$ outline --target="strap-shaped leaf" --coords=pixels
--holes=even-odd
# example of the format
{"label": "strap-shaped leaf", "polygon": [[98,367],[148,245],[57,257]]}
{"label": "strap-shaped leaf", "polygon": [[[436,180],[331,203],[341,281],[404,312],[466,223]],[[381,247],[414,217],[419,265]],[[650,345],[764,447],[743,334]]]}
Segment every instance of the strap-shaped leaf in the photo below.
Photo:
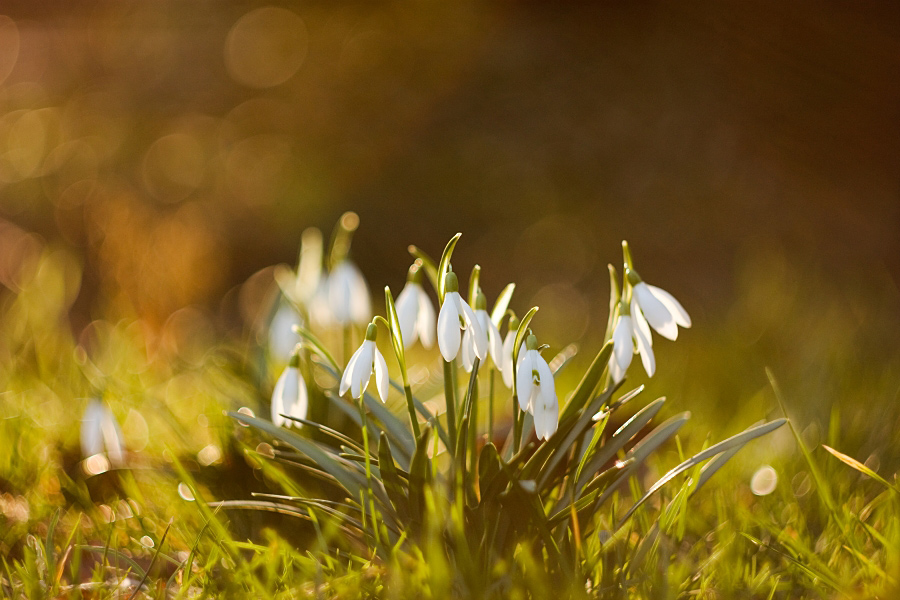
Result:
{"label": "strap-shaped leaf", "polygon": [[392,346],[399,365],[405,371],[406,366],[404,346],[402,339],[402,333],[392,294],[389,286],[385,286],[384,290],[385,298],[385,310],[387,317],[388,324],[390,329]]}
{"label": "strap-shaped leaf", "polygon": [[358,470],[347,461],[342,459],[312,442],[287,429],[276,426],[270,422],[235,412],[228,412],[229,416],[265,432],[282,441],[310,458],[341,485],[350,497],[355,499],[360,497],[360,493],[366,486],[365,477],[360,474]]}
{"label": "strap-shaped leaf", "polygon": [[476,306],[476,296],[479,288],[481,269],[480,265],[476,264],[473,268],[469,280],[468,303],[474,310]]}
{"label": "strap-shaped leaf", "polygon": [[333,371],[335,375],[340,371],[337,363],[333,357],[321,341],[307,329],[298,325],[293,325],[292,330],[302,337],[305,341],[305,345],[313,350],[318,355],[328,363],[328,365]]}
{"label": "strap-shaped leaf", "polygon": [[[539,477],[539,472],[547,470],[541,467],[553,456],[557,456],[557,461],[566,456],[573,443],[591,424],[591,411],[585,411],[576,419],[570,419],[560,423],[555,433],[547,440],[538,447],[530,457],[523,468],[521,476],[525,478]],[[609,396],[616,390],[610,389],[592,401],[590,406],[596,410],[607,402]],[[545,479],[541,487],[545,487],[551,479]],[[556,465],[554,464],[550,470],[554,470]]]}
{"label": "strap-shaped leaf", "polygon": [[565,406],[560,416],[560,422],[573,417],[588,401],[593,395],[596,389],[600,384],[602,375],[608,364],[613,350],[613,345],[611,341],[607,341],[597,354]]}
{"label": "strap-shaped leaf", "polygon": [[[411,456],[414,448],[414,439],[412,435],[402,422],[379,400],[368,393],[363,394],[365,404],[374,417],[379,421],[391,438],[391,440],[402,454],[407,457]],[[336,396],[326,393],[326,397],[330,398],[335,405],[348,415],[357,412],[356,408],[342,401]],[[339,372],[326,365],[320,365],[336,379],[340,379]],[[372,437],[375,438],[379,435],[377,429]],[[360,426],[360,421],[357,413],[356,423]]]}
{"label": "strap-shaped leaf", "polygon": [[443,252],[437,268],[437,276],[439,304],[443,304],[445,292],[445,277],[450,269],[450,262],[455,246],[462,234],[457,232],[448,242]]}
{"label": "strap-shaped leaf", "polygon": [[420,260],[427,276],[435,291],[439,290],[438,267],[434,261],[430,256],[415,245],[410,245],[408,248],[409,253],[414,257]]}
{"label": "strap-shaped leaf", "polygon": [[[331,402],[334,407],[348,417],[357,427],[362,428],[362,423],[358,408],[329,393],[324,394]],[[385,426],[383,430],[387,433],[389,437],[397,449],[397,457],[398,463],[402,466],[408,466],[412,451],[408,448],[409,443],[402,443],[401,440],[394,435],[391,427]],[[378,415],[371,415],[367,420],[367,431],[371,439],[376,439],[380,434],[379,423],[380,419],[371,418]],[[366,394],[368,398],[374,400],[370,395]]]}
{"label": "strap-shaped leaf", "polygon": [[[436,429],[438,435],[442,443],[448,448],[450,447],[449,437],[445,429],[438,418],[413,394],[413,401],[417,412],[423,416],[427,422],[431,423]],[[405,393],[401,384],[391,378],[390,385],[400,392]]]}
{"label": "strap-shaped leaf", "polygon": [[632,506],[622,519],[622,523],[641,505],[652,495],[664,485],[681,473],[716,455],[734,448],[740,448],[750,441],[761,436],[769,433],[785,424],[787,420],[783,418],[750,428],[710,447],[700,452],[669,471],[650,487],[646,493]]}
{"label": "strap-shaped leaf", "polygon": [[[645,437],[638,442],[626,455],[626,460],[624,461],[627,465],[622,475],[618,479],[605,489],[595,502],[595,506],[599,506],[604,502],[617,490],[620,485],[628,480],[654,451],[674,435],[690,418],[690,412],[684,412],[670,418],[658,426]],[[618,526],[621,527],[622,520]]]}
{"label": "strap-shaped leaf", "polygon": [[427,452],[431,428],[430,424],[426,424],[416,444],[409,471],[409,502],[413,520],[419,523],[423,522],[425,513],[424,496],[424,488],[429,480],[429,469],[430,463]]}
{"label": "strap-shaped leaf", "polygon": [[893,485],[872,469],[855,459],[828,446],[823,444],[822,447],[842,462],[861,473],[873,479],[890,490],[896,493],[900,493],[900,489]]}
{"label": "strap-shaped leaf", "polygon": [[479,487],[482,502],[493,499],[496,492],[496,486],[493,485],[501,471],[500,457],[496,448],[493,443],[488,443],[483,447],[479,456],[478,465]]}
{"label": "strap-shaped leaf", "polygon": [[509,283],[502,291],[498,297],[491,313],[491,319],[495,325],[499,328],[509,306],[510,301],[516,287],[514,283]]}
{"label": "strap-shaped leaf", "polygon": [[513,388],[514,394],[518,394],[516,388],[518,355],[528,330],[528,326],[536,313],[540,309],[536,305],[528,311],[521,320],[516,335],[513,347],[513,358],[512,362],[513,368]]}
{"label": "strap-shaped leaf", "polygon": [[653,401],[636,413],[618,429],[606,443],[597,450],[595,454],[585,462],[585,466],[582,470],[582,479],[576,483],[576,497],[581,494],[584,484],[584,477],[596,472],[609,461],[638,433],[652,420],[662,407],[665,402],[665,396]]}
{"label": "strap-shaped leaf", "polygon": [[408,519],[409,515],[409,503],[406,494],[406,486],[402,482],[393,460],[388,439],[386,435],[382,432],[379,441],[379,469],[386,491],[398,514],[403,520]]}

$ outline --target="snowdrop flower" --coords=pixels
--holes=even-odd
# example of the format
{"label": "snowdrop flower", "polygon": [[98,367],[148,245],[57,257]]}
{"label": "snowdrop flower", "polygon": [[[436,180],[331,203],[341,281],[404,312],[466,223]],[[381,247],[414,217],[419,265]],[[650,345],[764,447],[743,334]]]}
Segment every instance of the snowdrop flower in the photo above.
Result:
{"label": "snowdrop flower", "polygon": [[630,365],[635,352],[640,354],[643,365],[648,377],[652,377],[655,371],[655,358],[651,346],[649,327],[644,330],[646,323],[641,316],[640,321],[630,315],[627,303],[620,302],[620,312],[613,333],[613,352],[609,364],[609,372],[615,384],[621,381],[626,371]]}
{"label": "snowdrop flower", "polygon": [[460,350],[462,330],[471,330],[473,352],[480,360],[484,360],[488,355],[488,339],[486,333],[480,324],[471,308],[460,296],[458,292],[458,277],[451,271],[445,275],[445,291],[444,300],[440,310],[437,326],[437,336],[439,348],[445,361],[449,362],[455,359]]}
{"label": "snowdrop flower", "polygon": [[87,458],[100,454],[105,453],[111,463],[115,465],[120,465],[124,463],[124,457],[122,435],[119,425],[114,416],[105,403],[96,399],[91,399],[82,417],[80,438],[83,456]]}
{"label": "snowdrop flower", "polygon": [[375,342],[377,333],[377,329],[375,323],[370,323],[367,328],[365,340],[352,356],[345,369],[340,383],[339,394],[343,395],[349,390],[353,398],[361,398],[367,387],[374,369],[377,389],[382,401],[386,402],[389,389],[389,376],[385,359],[378,349]]}
{"label": "snowdrop flower", "polygon": [[328,302],[330,306],[332,316],[337,323],[342,326],[352,323],[362,324],[368,322],[371,317],[371,309],[369,291],[363,276],[357,267],[348,259],[344,259],[332,269],[328,278]]}
{"label": "snowdrop flower", "polygon": [[[476,294],[474,315],[477,322],[483,331],[487,333],[488,343],[488,352],[495,366],[502,369],[503,355],[502,343],[499,331],[486,310],[487,304],[486,298],[479,288]],[[474,363],[475,351],[475,338],[473,328],[467,328],[463,335],[462,344],[462,362],[467,372],[471,372]]]}
{"label": "snowdrop flower", "polygon": [[[508,331],[504,339],[501,353],[502,359],[502,363],[500,367],[503,380],[506,387],[512,389],[513,385],[513,349],[519,326],[519,321],[514,315],[509,319],[508,326]],[[526,350],[524,341],[519,350],[517,365],[521,363]]]}
{"label": "snowdrop flower", "polygon": [[293,330],[293,326],[302,324],[301,317],[289,302],[281,301],[269,325],[269,352],[281,365],[289,359],[294,348],[300,341],[300,336]]}
{"label": "snowdrop flower", "polygon": [[[633,316],[637,319],[639,312],[641,321],[645,319],[648,324],[662,336],[671,340],[676,340],[678,333],[678,325],[688,328],[692,325],[689,315],[677,300],[670,294],[660,288],[644,283],[634,270],[628,269],[626,273],[627,278],[633,289],[631,308]],[[643,321],[639,325],[643,330]]]}
{"label": "snowdrop flower", "polygon": [[520,408],[524,411],[530,412],[533,416],[536,435],[541,439],[546,440],[556,431],[558,424],[558,403],[553,375],[547,363],[537,350],[537,341],[535,335],[529,335],[526,342],[526,350],[521,362],[518,366],[516,376],[516,387]]}
{"label": "snowdrop flower", "polygon": [[416,339],[421,339],[423,346],[429,348],[433,345],[435,336],[436,318],[435,311],[430,299],[421,284],[421,269],[416,265],[410,268],[406,285],[398,296],[395,305],[400,326],[404,347],[409,348],[415,343]]}
{"label": "snowdrop flower", "polygon": [[284,417],[283,415],[302,419],[306,419],[308,410],[308,394],[305,382],[299,370],[299,354],[296,349],[291,355],[289,363],[277,381],[271,398],[271,420],[277,426],[285,426],[290,427],[294,425],[300,427],[301,423]]}

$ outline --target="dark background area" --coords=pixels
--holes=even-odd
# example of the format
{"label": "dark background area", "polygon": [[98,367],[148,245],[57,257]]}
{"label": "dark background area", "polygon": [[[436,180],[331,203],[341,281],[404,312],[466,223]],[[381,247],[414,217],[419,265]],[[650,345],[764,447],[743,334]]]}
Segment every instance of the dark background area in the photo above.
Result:
{"label": "dark background area", "polygon": [[520,302],[539,301],[551,312],[569,311],[575,323],[559,336],[575,338],[606,323],[607,263],[620,264],[619,240],[630,239],[643,277],[670,290],[698,316],[727,312],[742,291],[740,275],[760,261],[781,261],[841,288],[896,290],[900,253],[900,9],[895,3],[861,2],[754,2],[452,3],[277,3],[278,8],[256,2],[5,2],[0,27],[0,214],[6,223],[5,255],[17,257],[28,231],[73,248],[85,263],[85,276],[76,309],[83,319],[125,305],[153,323],[186,303],[214,307],[225,292],[265,265],[294,260],[301,230],[313,224],[328,232],[341,212],[354,209],[362,217],[354,254],[373,287],[401,285],[411,242],[437,254],[453,232],[465,233],[456,253],[460,271],[479,261],[489,297],[509,281],[519,282]]}

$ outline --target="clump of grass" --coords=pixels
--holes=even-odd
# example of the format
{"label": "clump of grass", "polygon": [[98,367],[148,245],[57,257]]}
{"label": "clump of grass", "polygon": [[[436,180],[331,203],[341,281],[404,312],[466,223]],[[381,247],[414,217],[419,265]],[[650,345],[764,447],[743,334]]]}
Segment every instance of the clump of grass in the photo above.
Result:
{"label": "clump of grass", "polygon": [[[848,405],[830,412],[821,444],[812,433],[793,384],[757,390],[738,369],[720,374],[732,389],[748,384],[762,411],[773,410],[772,419],[729,437],[713,422],[708,441],[663,399],[644,400],[653,386],[677,386],[678,378],[665,369],[647,386],[615,384],[607,372],[611,348],[604,340],[587,360],[566,347],[549,363],[562,394],[558,429],[544,441],[534,437],[531,413],[514,413],[517,404],[487,360],[470,375],[451,364],[449,381],[427,352],[404,347],[391,313],[381,325],[409,360],[386,404],[365,393],[361,405],[334,392],[358,327],[316,327],[306,304],[297,304],[303,324],[300,369],[309,388],[309,411],[300,428],[283,428],[251,415],[267,411],[259,393],[286,362],[267,345],[209,338],[164,345],[134,320],[97,321],[75,336],[66,322],[78,277],[77,263],[58,251],[47,251],[34,271],[0,302],[0,595],[11,598],[396,597],[807,598],[894,598],[900,590],[900,496],[888,438],[877,437]],[[77,437],[81,412],[92,397],[104,400],[123,427],[127,460],[123,466],[94,474],[84,471]],[[774,466],[780,481],[768,495],[754,495],[745,471],[763,458]],[[720,414],[701,394],[674,401],[709,419]],[[854,456],[868,433],[884,459]],[[726,352],[712,343],[706,357],[695,343],[689,352],[714,365]],[[434,262],[416,249],[424,273],[433,263],[435,279],[450,257]],[[339,228],[331,245],[346,256],[350,238]],[[621,288],[612,294],[607,340],[614,327]],[[744,444],[778,426],[786,416],[794,420],[735,455]],[[452,429],[446,406],[451,393],[458,399]],[[521,336],[540,322],[524,313]],[[869,416],[888,405],[874,398]],[[227,419],[221,411],[250,406]],[[880,389],[870,380],[861,390]]]}

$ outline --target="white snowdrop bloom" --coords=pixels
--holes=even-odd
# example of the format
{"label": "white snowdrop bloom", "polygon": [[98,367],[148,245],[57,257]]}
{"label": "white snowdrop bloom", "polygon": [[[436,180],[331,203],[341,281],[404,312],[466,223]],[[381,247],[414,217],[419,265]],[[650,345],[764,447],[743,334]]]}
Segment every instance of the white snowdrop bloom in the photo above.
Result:
{"label": "white snowdrop bloom", "polygon": [[300,427],[301,423],[286,418],[282,415],[298,418],[306,419],[308,411],[308,391],[304,380],[299,370],[299,355],[296,351],[291,355],[289,364],[282,373],[276,383],[271,400],[271,420],[277,426],[295,426]]}
{"label": "white snowdrop bloom", "polygon": [[[503,345],[499,331],[491,319],[486,309],[487,304],[485,295],[478,289],[476,296],[474,313],[476,321],[487,335],[488,343],[488,353],[497,368],[502,369],[503,357]],[[462,343],[462,362],[467,372],[471,372],[474,363],[475,353],[475,336],[473,328],[467,328],[463,334]]]}
{"label": "white snowdrop bloom", "polygon": [[300,336],[293,329],[293,325],[302,325],[301,317],[294,307],[288,302],[282,300],[269,325],[269,348],[270,354],[278,363],[283,364],[288,361],[294,348],[301,340]]}
{"label": "white snowdrop bloom", "polygon": [[535,335],[529,335],[527,341],[523,359],[517,368],[516,377],[516,391],[518,396],[520,408],[524,411],[530,412],[534,418],[534,425],[536,434],[540,439],[547,440],[557,430],[559,410],[553,375],[547,363],[537,350],[537,341]]}
{"label": "white snowdrop bloom", "polygon": [[328,327],[332,325],[334,320],[331,309],[329,305],[329,287],[327,278],[321,278],[315,291],[309,301],[308,308],[308,312],[311,323],[323,327]]}
{"label": "white snowdrop bloom", "polygon": [[439,313],[437,325],[437,336],[439,348],[444,359],[448,362],[453,360],[459,352],[461,344],[462,330],[471,330],[473,354],[483,361],[488,356],[489,348],[487,335],[470,307],[460,296],[458,292],[458,278],[451,270],[445,277],[445,289],[444,300]]}
{"label": "white snowdrop bloom", "polygon": [[407,282],[405,286],[398,296],[395,305],[400,326],[404,347],[409,349],[417,339],[421,340],[424,347],[429,348],[433,345],[435,336],[436,320],[435,310],[430,299],[421,284],[421,269],[414,265],[410,270]]}
{"label": "white snowdrop bloom", "polygon": [[351,357],[344,371],[340,384],[339,395],[343,395],[349,390],[353,398],[361,398],[367,387],[374,369],[377,390],[383,402],[387,400],[389,388],[389,375],[385,359],[378,349],[375,342],[377,331],[375,323],[369,323],[366,333],[366,339]]}
{"label": "white snowdrop bloom", "polygon": [[672,340],[676,340],[678,333],[678,325],[688,328],[692,325],[689,315],[681,305],[672,295],[658,287],[646,284],[634,270],[629,269],[626,274],[633,288],[632,305],[632,314],[637,315],[633,308],[636,304],[642,316],[652,328],[665,338]]}
{"label": "white snowdrop bloom", "polygon": [[649,335],[649,328],[645,332],[637,319],[632,317],[628,311],[628,307],[623,301],[620,305],[620,314],[613,332],[613,353],[610,359],[609,367],[610,375],[615,383],[621,381],[632,361],[633,355],[636,352],[640,354],[643,366],[648,377],[652,377],[655,371],[655,360]]}
{"label": "white snowdrop bloom", "polygon": [[[519,320],[514,316],[510,318],[508,325],[508,331],[504,339],[501,353],[502,359],[501,372],[504,384],[508,388],[512,389],[513,385],[513,349],[519,326]],[[523,342],[519,350],[517,365],[521,363],[525,353],[525,343]]]}
{"label": "white snowdrop bloom", "polygon": [[120,427],[114,416],[105,403],[96,399],[91,399],[83,415],[81,425],[81,440],[82,454],[86,458],[99,454],[105,453],[112,465],[120,465],[124,463],[124,457],[122,435]]}
{"label": "white snowdrop bloom", "polygon": [[345,259],[333,268],[328,277],[328,302],[332,316],[338,325],[344,326],[352,323],[361,324],[368,322],[371,317],[371,305],[369,291],[363,275],[355,265],[349,259]]}

